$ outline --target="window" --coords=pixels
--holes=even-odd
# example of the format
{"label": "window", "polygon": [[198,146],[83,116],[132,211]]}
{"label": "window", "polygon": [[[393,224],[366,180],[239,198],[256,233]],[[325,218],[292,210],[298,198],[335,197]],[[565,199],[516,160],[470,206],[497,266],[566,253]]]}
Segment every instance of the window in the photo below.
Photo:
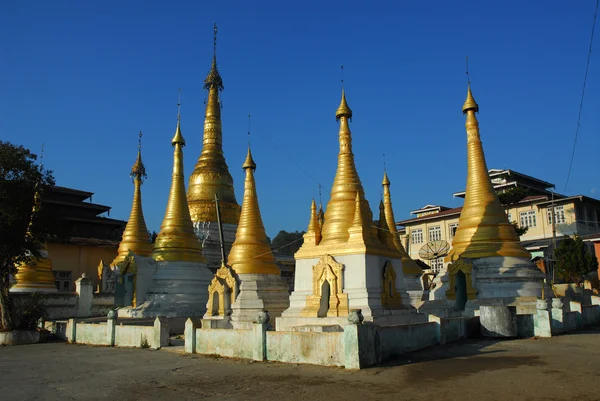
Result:
{"label": "window", "polygon": [[443,267],[443,258],[438,258],[430,261],[430,266],[433,273],[439,273],[439,272]]}
{"label": "window", "polygon": [[507,217],[509,222],[512,223],[513,219],[512,221],[512,214],[511,212],[507,212]]}
{"label": "window", "polygon": [[458,223],[451,223],[450,222],[449,227],[450,238],[453,238],[455,235],[456,231],[458,227]]}
{"label": "window", "polygon": [[423,233],[422,229],[415,229],[411,231],[412,243],[415,244],[422,243],[423,241]]}
{"label": "window", "polygon": [[536,227],[536,214],[535,210],[529,210],[531,211],[520,212],[520,226],[523,227]]}
{"label": "window", "polygon": [[[564,207],[565,206],[555,206],[554,209],[556,220],[556,224],[565,224],[566,222]],[[548,224],[552,226],[552,209],[550,206],[547,210]]]}
{"label": "window", "polygon": [[441,226],[436,226],[432,227],[429,227],[428,231],[429,237],[429,241],[432,241],[441,240]]}
{"label": "window", "polygon": [[72,271],[53,271],[55,278],[55,286],[59,292],[72,292],[71,283],[71,279]]}

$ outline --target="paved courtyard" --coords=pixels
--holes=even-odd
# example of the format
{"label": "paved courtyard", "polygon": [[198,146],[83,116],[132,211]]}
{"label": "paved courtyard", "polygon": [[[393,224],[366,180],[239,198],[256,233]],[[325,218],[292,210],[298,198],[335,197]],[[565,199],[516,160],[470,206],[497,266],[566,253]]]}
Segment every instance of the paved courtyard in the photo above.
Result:
{"label": "paved courtyard", "polygon": [[433,347],[381,366],[360,371],[348,371],[338,368],[243,361],[220,358],[184,355],[164,350],[124,349],[52,343],[26,346],[0,347],[0,400],[183,400],[212,399],[226,400],[291,399],[328,400],[508,400],[600,400],[600,327],[575,334],[546,339],[529,339],[510,341],[467,341],[442,347]]}

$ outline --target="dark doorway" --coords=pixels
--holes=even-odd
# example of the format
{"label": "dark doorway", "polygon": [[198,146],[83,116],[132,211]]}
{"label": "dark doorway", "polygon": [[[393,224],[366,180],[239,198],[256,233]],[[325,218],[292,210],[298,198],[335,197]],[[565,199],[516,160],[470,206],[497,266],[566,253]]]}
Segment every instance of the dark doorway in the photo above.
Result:
{"label": "dark doorway", "polygon": [[326,317],[330,306],[329,304],[330,298],[330,285],[328,281],[327,280],[322,284],[321,291],[321,295],[320,306],[317,317]]}
{"label": "dark doorway", "polygon": [[455,309],[460,310],[464,310],[467,300],[466,277],[464,273],[460,269],[455,276],[456,281],[455,290],[456,296],[456,300]]}
{"label": "dark doorway", "polygon": [[212,310],[211,311],[213,316],[218,316],[219,314],[219,293],[215,291],[213,294]]}

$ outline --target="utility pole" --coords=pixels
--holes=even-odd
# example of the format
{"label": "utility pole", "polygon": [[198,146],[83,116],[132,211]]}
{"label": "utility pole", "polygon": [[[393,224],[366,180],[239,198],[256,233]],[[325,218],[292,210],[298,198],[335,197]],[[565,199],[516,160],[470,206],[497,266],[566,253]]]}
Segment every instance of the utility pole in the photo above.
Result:
{"label": "utility pole", "polygon": [[221,251],[222,265],[226,264],[225,250],[223,233],[220,212],[220,208],[218,195],[215,192],[215,203],[217,219],[218,228],[219,228],[220,245]]}
{"label": "utility pole", "polygon": [[556,218],[554,204],[554,191],[552,191],[551,205],[552,237],[552,250],[551,254],[552,268],[552,284],[554,284],[555,278],[555,260],[556,238]]}

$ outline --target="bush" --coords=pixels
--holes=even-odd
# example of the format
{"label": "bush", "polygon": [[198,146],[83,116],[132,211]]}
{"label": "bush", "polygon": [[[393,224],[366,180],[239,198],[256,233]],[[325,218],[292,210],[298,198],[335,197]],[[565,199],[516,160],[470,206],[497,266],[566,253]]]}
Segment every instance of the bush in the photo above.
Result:
{"label": "bush", "polygon": [[35,330],[38,326],[39,321],[42,319],[47,319],[48,315],[44,303],[45,298],[44,294],[40,292],[18,296],[13,297],[13,314],[14,328],[21,330]]}

